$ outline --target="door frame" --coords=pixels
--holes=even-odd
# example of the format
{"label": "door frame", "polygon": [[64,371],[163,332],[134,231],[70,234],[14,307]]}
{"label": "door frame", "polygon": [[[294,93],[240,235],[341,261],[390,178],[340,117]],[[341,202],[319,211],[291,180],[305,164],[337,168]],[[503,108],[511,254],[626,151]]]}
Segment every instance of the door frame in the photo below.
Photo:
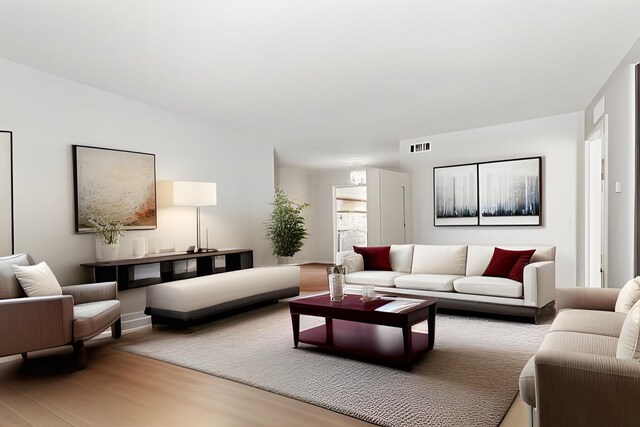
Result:
{"label": "door frame", "polygon": [[585,268],[584,273],[586,287],[589,276],[590,265],[589,258],[590,252],[589,231],[589,206],[590,194],[588,185],[590,176],[589,165],[589,142],[600,137],[602,141],[602,169],[603,173],[602,208],[602,287],[607,288],[608,284],[608,197],[609,170],[608,165],[608,115],[604,114],[596,123],[593,129],[585,139],[585,146],[584,166],[585,164],[584,179],[585,184],[584,193],[585,218],[584,231],[585,241],[584,264]]}
{"label": "door frame", "polygon": [[[337,197],[336,193],[338,188],[365,187],[368,185],[366,184],[362,184],[358,185],[354,184],[342,184],[340,185],[332,185],[332,205],[333,239],[333,249],[334,247],[333,255],[334,263],[338,260],[336,259],[339,247],[337,225]],[[367,199],[367,212],[369,207]],[[367,221],[368,223],[368,216]]]}

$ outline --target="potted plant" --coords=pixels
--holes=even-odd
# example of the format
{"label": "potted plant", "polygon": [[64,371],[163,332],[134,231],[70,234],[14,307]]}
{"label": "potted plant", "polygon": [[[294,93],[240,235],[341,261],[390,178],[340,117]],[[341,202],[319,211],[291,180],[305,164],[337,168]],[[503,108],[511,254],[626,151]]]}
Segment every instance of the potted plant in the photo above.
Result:
{"label": "potted plant", "polygon": [[296,253],[300,251],[308,234],[305,224],[305,220],[301,212],[310,205],[307,203],[298,203],[291,200],[281,188],[276,187],[272,204],[273,208],[269,221],[266,224],[267,237],[271,242],[273,250],[273,255],[277,256],[280,261],[284,258],[293,257]]}
{"label": "potted plant", "polygon": [[96,233],[96,258],[100,261],[111,261],[118,258],[119,246],[120,239],[124,234],[124,224],[118,220],[110,220],[97,216],[88,217],[88,221],[95,227]]}

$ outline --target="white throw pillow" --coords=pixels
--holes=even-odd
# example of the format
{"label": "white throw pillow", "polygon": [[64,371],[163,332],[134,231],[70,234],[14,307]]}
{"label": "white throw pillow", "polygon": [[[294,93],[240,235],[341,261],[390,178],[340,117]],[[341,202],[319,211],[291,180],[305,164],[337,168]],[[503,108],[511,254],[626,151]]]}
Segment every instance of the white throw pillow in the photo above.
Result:
{"label": "white throw pillow", "polygon": [[629,313],[629,312],[636,302],[640,300],[640,276],[627,282],[621,290],[616,301],[615,312],[624,313]]}
{"label": "white throw pillow", "polygon": [[637,301],[629,312],[622,327],[617,348],[616,357],[622,359],[640,359],[640,301]]}
{"label": "white throw pillow", "polygon": [[12,265],[15,275],[26,294],[30,297],[43,296],[61,295],[62,291],[60,285],[55,276],[45,261],[35,265],[27,266]]}

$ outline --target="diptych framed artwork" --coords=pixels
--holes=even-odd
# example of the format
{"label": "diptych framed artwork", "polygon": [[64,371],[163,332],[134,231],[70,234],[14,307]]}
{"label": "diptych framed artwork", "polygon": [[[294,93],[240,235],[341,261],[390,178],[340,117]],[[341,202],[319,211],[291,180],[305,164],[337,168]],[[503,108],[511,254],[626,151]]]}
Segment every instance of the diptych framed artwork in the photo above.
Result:
{"label": "diptych framed artwork", "polygon": [[480,225],[541,225],[541,157],[483,163],[478,165],[480,188]]}
{"label": "diptych framed artwork", "polygon": [[478,225],[478,197],[477,164],[469,164],[444,167],[438,167],[434,168],[434,217],[436,226],[445,225]]}
{"label": "diptych framed artwork", "polygon": [[157,214],[155,176],[155,155],[153,154],[86,146],[72,145],[74,168],[76,232],[90,232],[94,230],[89,221],[90,217],[97,217],[112,221],[121,221],[128,230],[153,229],[157,228]]}
{"label": "diptych framed artwork", "polygon": [[434,168],[434,226],[480,225],[495,226],[537,226],[542,224],[542,157],[527,158],[478,163]]}

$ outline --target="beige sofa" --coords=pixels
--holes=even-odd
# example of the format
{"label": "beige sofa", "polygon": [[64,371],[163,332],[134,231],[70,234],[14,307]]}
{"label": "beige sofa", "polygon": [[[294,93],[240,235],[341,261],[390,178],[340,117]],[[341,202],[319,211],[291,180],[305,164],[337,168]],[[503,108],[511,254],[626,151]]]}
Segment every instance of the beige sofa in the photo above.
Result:
{"label": "beige sofa", "polygon": [[390,260],[392,271],[365,271],[363,257],[352,251],[338,252],[335,263],[347,267],[346,283],[350,289],[357,291],[364,285],[373,285],[376,291],[402,295],[437,297],[439,307],[528,317],[536,320],[540,309],[554,301],[555,297],[555,246],[498,246],[504,249],[513,250],[536,249],[530,264],[525,267],[522,283],[504,278],[482,276],[493,255],[495,246],[468,245],[392,245],[390,251]]}
{"label": "beige sofa", "polygon": [[[544,426],[640,426],[640,361],[633,358],[621,358],[618,347],[623,327],[628,328],[626,323],[629,314],[614,311],[620,289],[565,288],[557,291],[556,306],[559,312],[536,355],[529,360],[520,377],[520,394],[523,401],[529,406],[530,424]],[[631,336],[632,343],[639,338]]]}
{"label": "beige sofa", "polygon": [[117,299],[117,286],[115,282],[68,286],[62,286],[62,295],[34,297],[27,297],[15,276],[12,265],[25,266],[35,264],[29,254],[20,254],[0,258],[0,357],[19,353],[26,359],[28,352],[66,345],[73,345],[76,368],[83,369],[87,363],[84,342],[97,335],[111,326],[113,338],[119,338],[121,333],[120,316],[121,312],[120,303]]}

